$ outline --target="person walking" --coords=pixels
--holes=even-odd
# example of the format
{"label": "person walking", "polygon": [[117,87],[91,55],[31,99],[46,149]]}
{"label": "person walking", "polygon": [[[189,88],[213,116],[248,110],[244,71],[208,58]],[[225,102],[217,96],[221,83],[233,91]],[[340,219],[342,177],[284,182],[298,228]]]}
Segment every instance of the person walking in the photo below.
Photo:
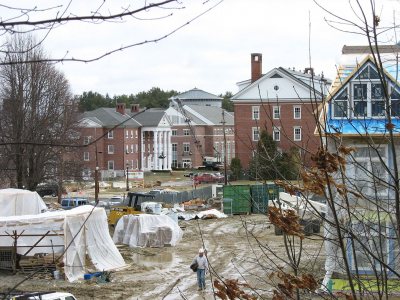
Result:
{"label": "person walking", "polygon": [[203,248],[200,248],[197,256],[194,258],[193,263],[197,262],[198,265],[197,272],[198,289],[199,291],[205,289],[205,276],[206,272],[208,269],[208,263],[205,251]]}

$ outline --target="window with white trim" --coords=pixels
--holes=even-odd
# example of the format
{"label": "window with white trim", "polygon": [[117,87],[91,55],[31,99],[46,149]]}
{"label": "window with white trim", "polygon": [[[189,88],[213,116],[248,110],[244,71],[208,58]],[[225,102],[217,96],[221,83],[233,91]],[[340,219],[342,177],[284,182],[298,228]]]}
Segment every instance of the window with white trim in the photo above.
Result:
{"label": "window with white trim", "polygon": [[387,195],[388,191],[387,190],[388,175],[385,167],[387,159],[387,146],[381,146],[376,150],[371,147],[365,146],[355,146],[356,150],[353,154],[354,160],[353,164],[354,168],[353,180],[356,190],[364,195],[374,196],[375,192],[379,195]]}
{"label": "window with white trim", "polygon": [[172,143],[172,152],[177,152],[177,143]]}
{"label": "window with white trim", "polygon": [[214,156],[219,157],[220,155],[219,142],[214,142],[213,150]]}
{"label": "window with white trim", "polygon": [[273,119],[280,119],[280,106],[273,106]]}
{"label": "window with white trim", "polygon": [[108,131],[108,139],[113,139],[114,135],[114,134],[113,130],[109,130],[111,131]]}
{"label": "window with white trim", "polygon": [[84,136],[84,142],[83,140],[84,145],[88,145],[90,143],[91,137],[92,136]]}
{"label": "window with white trim", "polygon": [[353,90],[353,117],[357,118],[372,117],[385,117],[385,107],[383,85],[379,82],[358,82],[352,84]]}
{"label": "window with white trim", "polygon": [[185,168],[190,168],[192,166],[191,159],[182,159],[182,166]]}
{"label": "window with white trim", "polygon": [[129,145],[126,145],[125,148],[125,153],[128,154],[129,152]]}
{"label": "window with white trim", "polygon": [[190,133],[189,129],[184,129],[183,132],[184,137],[185,136],[189,136],[190,134]]}
{"label": "window with white trim", "polygon": [[172,136],[177,136],[177,129],[172,129]]}
{"label": "window with white trim", "polygon": [[84,152],[84,161],[89,161],[89,152]]}
{"label": "window with white trim", "polygon": [[397,89],[393,87],[391,87],[391,92],[390,96],[391,102],[391,115],[394,116],[399,117],[400,115],[400,91]]}
{"label": "window with white trim", "polygon": [[294,119],[301,119],[301,106],[294,106],[293,109]]}
{"label": "window with white trim", "polygon": [[108,145],[108,154],[114,154],[114,145]]}
{"label": "window with white trim", "polygon": [[129,137],[129,131],[127,128],[125,131],[125,138],[128,139]]}
{"label": "window with white trim", "polygon": [[346,118],[349,116],[353,118],[384,118],[386,114],[386,110],[384,98],[385,93],[384,86],[380,81],[378,74],[374,66],[369,63],[357,72],[353,80],[349,83],[334,96],[332,107],[333,112],[332,117],[335,118]]}
{"label": "window with white trim", "polygon": [[259,120],[260,118],[260,107],[258,106],[252,106],[252,120]]}
{"label": "window with white trim", "polygon": [[229,164],[231,160],[231,142],[229,141],[227,141],[227,160]]}
{"label": "window with white trim", "polygon": [[183,143],[183,152],[186,154],[190,152],[190,143]]}
{"label": "window with white trim", "polygon": [[280,127],[278,127],[274,126],[273,129],[273,140],[276,141],[280,141]]}
{"label": "window with white trim", "polygon": [[178,163],[177,159],[172,159],[172,168],[177,168],[178,167]]}
{"label": "window with white trim", "polygon": [[255,141],[259,141],[260,137],[260,134],[259,127],[253,127],[252,130],[252,140]]}
{"label": "window with white trim", "polygon": [[129,152],[134,153],[134,144],[131,144],[130,146],[131,150],[130,148],[131,151]]}
{"label": "window with white trim", "polygon": [[134,138],[133,130],[131,130],[131,138]]}
{"label": "window with white trim", "polygon": [[114,162],[115,161],[112,160],[108,161],[107,166],[108,164],[108,170],[114,170]]}
{"label": "window with white trim", "polygon": [[294,140],[295,141],[300,141],[302,140],[302,136],[301,127],[299,126],[295,126],[294,128],[293,126]]}
{"label": "window with white trim", "polygon": [[353,240],[348,244],[355,248],[350,250],[355,256],[351,255],[351,269],[354,271],[360,271],[364,274],[373,274],[376,270],[386,269],[380,261],[371,257],[370,253],[377,253],[383,260],[384,264],[391,265],[396,270],[398,270],[399,265],[396,265],[396,260],[398,260],[398,247],[396,247],[392,241],[395,240],[393,227],[390,222],[385,217],[380,220],[374,219],[371,220],[365,219],[359,221],[353,220],[351,225],[352,231],[357,237],[356,241]]}
{"label": "window with white trim", "polygon": [[346,86],[342,91],[339,92],[337,96],[334,97],[333,104],[333,117],[336,118],[346,118],[348,115],[348,107],[349,109],[348,100],[348,90]]}

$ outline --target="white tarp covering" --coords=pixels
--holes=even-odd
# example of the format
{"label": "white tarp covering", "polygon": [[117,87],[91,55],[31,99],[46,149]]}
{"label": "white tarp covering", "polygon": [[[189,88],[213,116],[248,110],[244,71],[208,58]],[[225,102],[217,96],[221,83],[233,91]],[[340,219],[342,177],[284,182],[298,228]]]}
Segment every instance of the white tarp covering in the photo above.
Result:
{"label": "white tarp covering", "polygon": [[[108,229],[107,217],[104,208],[95,208],[92,206],[81,206],[70,210],[46,212],[38,215],[31,215],[7,217],[0,217],[0,234],[14,234],[44,235],[48,232],[57,236],[47,236],[40,241],[37,245],[50,247],[35,247],[28,255],[33,255],[36,253],[61,253],[66,249],[64,256],[64,268],[65,274],[69,281],[74,281],[78,279],[82,279],[87,270],[86,253],[90,258],[92,263],[98,271],[106,271],[118,269],[124,267],[125,263],[122,257],[111,238]],[[23,254],[42,237],[38,236],[22,236],[17,239],[18,253]],[[12,246],[15,240],[11,237],[2,237],[0,240],[0,246]]]}
{"label": "white tarp covering", "polygon": [[142,214],[138,215],[126,215],[121,218],[117,224],[114,233],[113,239],[116,244],[120,243],[128,245],[131,247],[163,247],[167,245],[174,246],[181,240],[183,233],[179,225],[166,215],[157,215]]}
{"label": "white tarp covering", "polygon": [[202,211],[196,214],[197,217],[201,219],[208,217],[221,218],[226,218],[227,216],[227,215],[215,209],[209,209],[211,210]]}
{"label": "white tarp covering", "polygon": [[10,189],[0,189],[0,217],[13,216],[28,215],[32,215],[41,213],[47,210],[47,207],[42,198],[37,194],[39,193],[26,190],[8,188]]}
{"label": "white tarp covering", "polygon": [[202,211],[198,213],[189,212],[183,211],[185,212],[179,212],[177,213],[178,217],[178,219],[182,219],[187,221],[190,220],[197,219],[216,218],[225,218],[228,216],[227,215],[215,209],[212,209],[208,210]]}

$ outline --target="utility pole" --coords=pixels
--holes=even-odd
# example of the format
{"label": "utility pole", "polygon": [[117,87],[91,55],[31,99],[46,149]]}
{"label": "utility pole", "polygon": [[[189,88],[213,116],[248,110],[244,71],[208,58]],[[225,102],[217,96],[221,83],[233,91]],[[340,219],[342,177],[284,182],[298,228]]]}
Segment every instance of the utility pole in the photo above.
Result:
{"label": "utility pole", "polygon": [[129,191],[129,165],[130,164],[126,163],[126,191]]}
{"label": "utility pole", "polygon": [[95,143],[95,164],[96,162],[95,169],[95,203],[98,204],[99,198],[98,200],[99,192],[99,185],[98,172],[99,168],[98,163],[98,158],[97,143]]}
{"label": "utility pole", "polygon": [[227,149],[226,145],[227,145],[225,129],[225,122],[226,124],[225,117],[225,111],[223,108],[222,113],[222,122],[221,122],[223,126],[223,130],[224,146],[224,183],[226,186],[228,182],[227,177]]}

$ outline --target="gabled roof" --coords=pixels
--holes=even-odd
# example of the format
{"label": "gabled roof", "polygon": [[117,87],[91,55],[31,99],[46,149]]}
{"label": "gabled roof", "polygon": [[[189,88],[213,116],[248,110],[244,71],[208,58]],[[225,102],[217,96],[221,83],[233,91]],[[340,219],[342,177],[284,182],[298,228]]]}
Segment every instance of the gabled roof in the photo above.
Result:
{"label": "gabled roof", "polygon": [[89,119],[105,127],[113,127],[123,123],[121,126],[122,127],[128,126],[136,128],[141,125],[133,119],[131,119],[131,116],[127,114],[121,114],[117,112],[115,108],[98,108],[94,110],[86,112],[82,114],[80,119]]}
{"label": "gabled roof", "polygon": [[[212,106],[192,105],[186,105],[182,108],[184,108],[187,114],[191,119],[194,122],[199,125],[201,124],[208,125],[222,125],[222,113],[223,109],[219,107]],[[234,125],[234,117],[232,113],[225,111],[224,114],[225,121],[225,125],[229,126]]]}
{"label": "gabled roof", "polygon": [[[315,95],[319,98],[322,98],[327,93],[327,85],[331,83],[322,76],[318,76],[279,67],[271,70],[260,78],[247,86],[241,90],[231,98],[232,101],[269,99],[273,99],[276,101],[277,98],[291,100],[301,100],[298,98],[310,98],[310,91],[315,91]],[[244,81],[239,84],[246,83]],[[279,87],[283,84],[283,88]]]}
{"label": "gabled roof", "polygon": [[[339,133],[343,135],[357,136],[366,134],[373,135],[381,135],[387,133],[387,128],[386,126],[388,122],[386,119],[375,119],[369,118],[357,119],[351,118],[333,119],[331,116],[332,112],[329,110],[333,107],[330,105],[328,111],[327,109],[323,110],[329,116],[321,115],[320,120],[320,124],[325,124],[321,121],[326,120],[326,128],[324,129],[327,134],[334,134]],[[331,99],[332,99],[359,74],[361,70],[363,70],[365,66],[369,64],[377,69],[374,59],[371,55],[367,55],[360,63],[354,64],[351,69],[351,65],[347,65],[346,70],[348,70],[346,75],[342,81],[341,77],[344,73],[339,73],[335,81],[332,85],[331,89],[325,105],[329,105]],[[395,85],[400,85],[384,66],[383,72],[384,76]],[[400,133],[400,120],[397,118],[392,118],[392,124],[395,126],[394,133]]]}
{"label": "gabled roof", "polygon": [[165,109],[152,108],[144,111],[134,116],[134,119],[141,125],[147,127],[155,127],[159,125],[165,115]]}
{"label": "gabled roof", "polygon": [[171,98],[178,98],[182,100],[212,100],[221,101],[223,98],[217,96],[213,94],[209,93],[197,88],[195,88],[180,94],[173,97]]}
{"label": "gabled roof", "polygon": [[372,46],[374,53],[371,53],[371,48],[368,46],[348,46],[344,45],[342,51],[342,55],[339,62],[339,68],[338,66],[337,76],[332,84],[331,91],[338,86],[343,84],[344,80],[353,73],[356,67],[362,65],[366,58],[370,57],[373,62],[378,50],[381,59],[384,70],[389,74],[395,79],[398,79],[400,75],[400,64],[398,64],[398,57],[397,57],[400,52],[400,46],[396,45],[384,45],[376,47]]}

